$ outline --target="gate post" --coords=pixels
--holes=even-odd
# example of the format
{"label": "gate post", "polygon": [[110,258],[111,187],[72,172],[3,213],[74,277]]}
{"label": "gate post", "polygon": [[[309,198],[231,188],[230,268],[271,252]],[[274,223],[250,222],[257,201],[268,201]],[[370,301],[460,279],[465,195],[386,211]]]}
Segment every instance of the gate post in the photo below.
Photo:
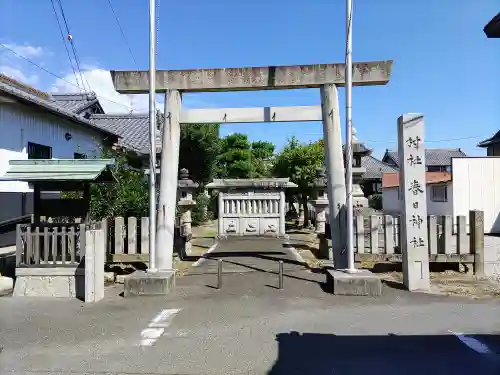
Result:
{"label": "gate post", "polygon": [[106,246],[105,232],[102,228],[84,231],[85,239],[85,302],[90,303],[97,302],[104,298],[104,269]]}

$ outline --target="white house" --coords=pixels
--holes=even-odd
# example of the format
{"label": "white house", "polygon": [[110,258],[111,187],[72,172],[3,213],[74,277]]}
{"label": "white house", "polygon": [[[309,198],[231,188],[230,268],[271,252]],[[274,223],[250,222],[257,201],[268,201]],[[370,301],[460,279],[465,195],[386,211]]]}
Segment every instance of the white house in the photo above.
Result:
{"label": "white house", "polygon": [[[427,205],[428,215],[453,215],[453,193],[452,174],[449,172],[426,172],[426,183]],[[401,214],[402,206],[402,197],[399,185],[399,172],[393,172],[382,174],[382,201],[384,213],[395,215]]]}
{"label": "white house", "polygon": [[[104,144],[113,144],[117,142],[118,138],[116,134],[95,124],[86,118],[95,113],[102,112],[102,108],[98,104],[95,97],[82,98],[74,95],[59,95],[55,96],[39,91],[0,74],[0,177],[8,170],[9,160],[29,159],[64,158],[80,158],[98,156]],[[23,182],[0,181],[0,222],[18,216],[30,213],[30,209],[26,209],[27,201],[31,198],[24,193],[32,193],[27,183]],[[78,100],[81,105],[77,105]]]}
{"label": "white house", "polygon": [[468,215],[469,210],[479,210],[484,212],[484,221],[485,233],[500,233],[500,157],[490,156],[492,157],[479,157],[455,158],[452,160],[453,182],[453,215]]}
{"label": "white house", "polygon": [[[452,215],[454,224],[456,224],[456,216],[465,216],[468,228],[469,210],[479,210],[484,212],[484,227],[487,234],[500,234],[500,157],[490,157],[453,157],[451,161],[451,172],[426,172],[427,192],[427,205],[428,215]],[[388,214],[397,215],[401,212],[402,204],[399,186],[399,173],[384,173],[382,179],[383,191],[382,195],[383,203],[383,211]]]}

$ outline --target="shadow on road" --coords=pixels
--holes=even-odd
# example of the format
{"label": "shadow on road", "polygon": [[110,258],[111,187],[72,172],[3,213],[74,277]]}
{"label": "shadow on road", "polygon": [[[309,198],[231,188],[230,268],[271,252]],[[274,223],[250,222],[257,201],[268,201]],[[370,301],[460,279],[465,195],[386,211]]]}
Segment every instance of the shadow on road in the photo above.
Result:
{"label": "shadow on road", "polygon": [[282,260],[285,263],[297,265],[302,266],[307,266],[307,264],[296,260],[287,258],[287,253],[278,251],[268,251],[264,252],[258,251],[232,251],[228,252],[213,252],[205,255],[204,258],[209,259],[237,258],[252,258],[265,260],[276,261]]}
{"label": "shadow on road", "polygon": [[325,374],[402,375],[410,375],[435,374],[444,375],[496,374],[500,374],[500,335],[483,335],[461,336],[450,335],[402,336],[395,335],[379,336],[339,336],[330,334],[304,333],[293,332],[277,334],[278,348],[278,357],[268,375],[289,374],[308,374],[321,375]]}

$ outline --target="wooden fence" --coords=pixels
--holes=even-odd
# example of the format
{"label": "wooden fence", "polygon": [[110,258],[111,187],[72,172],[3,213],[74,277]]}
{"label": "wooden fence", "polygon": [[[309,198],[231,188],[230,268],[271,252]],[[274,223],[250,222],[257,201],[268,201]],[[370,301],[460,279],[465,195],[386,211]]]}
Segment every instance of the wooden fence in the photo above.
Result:
{"label": "wooden fence", "polygon": [[85,252],[85,236],[86,224],[81,224],[41,223],[36,225],[32,224],[18,224],[16,230],[16,267],[73,267],[79,264]]}
{"label": "wooden fence", "polygon": [[[357,260],[364,260],[371,259],[375,261],[401,261],[401,254],[400,243],[401,239],[400,226],[400,218],[387,215],[373,215],[368,217],[358,216],[354,217],[354,246]],[[454,224],[452,215],[442,216],[429,215],[428,220],[428,239],[430,262],[457,262],[472,263],[474,259],[474,249],[470,248],[465,216],[457,216]]]}
{"label": "wooden fence", "polygon": [[128,217],[126,220],[122,217],[115,217],[117,218],[107,220],[107,226],[105,230],[105,234],[107,239],[107,260],[111,262],[144,262],[149,261],[149,217],[143,217],[139,219],[135,217]]}
{"label": "wooden fence", "polygon": [[[79,263],[84,254],[85,244],[85,231],[88,226],[81,224],[42,223],[44,224],[18,224],[16,236],[16,263],[18,267],[73,266]],[[373,215],[368,217],[354,216],[354,240],[355,256],[357,261],[369,260],[378,261],[401,261],[399,217],[387,215]],[[149,262],[149,218],[145,217],[138,219],[134,217],[118,217],[98,223],[105,233],[107,262]],[[452,216],[428,216],[429,252],[431,262],[454,262],[473,263],[474,253],[469,244],[469,236],[466,231],[466,216],[458,216],[454,225]]]}

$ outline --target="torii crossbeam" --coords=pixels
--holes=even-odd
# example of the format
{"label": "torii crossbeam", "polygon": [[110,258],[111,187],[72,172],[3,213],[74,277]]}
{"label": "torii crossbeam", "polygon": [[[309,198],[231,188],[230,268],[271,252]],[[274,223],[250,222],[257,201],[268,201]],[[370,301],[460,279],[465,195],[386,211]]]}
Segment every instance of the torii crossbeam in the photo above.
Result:
{"label": "torii crossbeam", "polygon": [[[171,90],[178,90],[182,92],[240,91],[274,90],[283,89],[318,88],[325,84],[334,84],[338,87],[342,87],[345,83],[345,64],[341,63],[326,64],[233,68],[196,69],[192,70],[158,70],[156,74],[156,92],[164,92]],[[361,86],[384,85],[389,82],[393,60],[388,61],[362,62],[353,63],[353,86]],[[149,87],[148,71],[110,71],[116,91],[123,94],[139,94],[148,93]]]}

